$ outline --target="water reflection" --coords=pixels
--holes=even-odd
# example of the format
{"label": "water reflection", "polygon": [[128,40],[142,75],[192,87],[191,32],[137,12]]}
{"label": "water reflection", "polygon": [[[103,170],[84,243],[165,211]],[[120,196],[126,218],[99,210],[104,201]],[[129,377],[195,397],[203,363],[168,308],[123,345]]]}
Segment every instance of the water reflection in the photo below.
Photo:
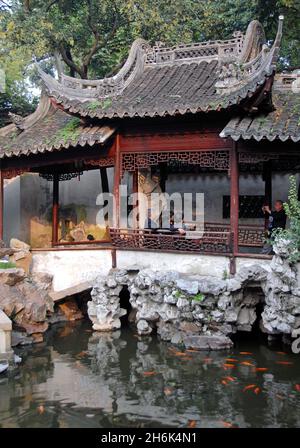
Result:
{"label": "water reflection", "polygon": [[[263,344],[244,342],[229,352],[187,352],[183,355],[166,343],[158,342],[154,336],[140,339],[130,329],[99,335],[92,333],[88,323],[81,322],[56,327],[50,332],[46,343],[23,349],[19,353],[23,358],[23,364],[13,375],[0,377],[0,427],[186,427],[189,421],[196,421],[196,427],[220,427],[224,426],[253,427],[300,427],[300,394],[294,386],[300,382],[300,357],[288,353],[284,354]],[[253,388],[243,391],[249,385],[255,385],[259,390],[255,394]]]}

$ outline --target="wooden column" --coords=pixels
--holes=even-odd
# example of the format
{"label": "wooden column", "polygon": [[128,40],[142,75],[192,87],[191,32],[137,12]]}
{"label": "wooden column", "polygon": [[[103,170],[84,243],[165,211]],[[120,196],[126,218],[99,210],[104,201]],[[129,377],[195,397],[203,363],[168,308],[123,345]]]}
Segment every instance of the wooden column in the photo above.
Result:
{"label": "wooden column", "polygon": [[3,217],[4,205],[4,182],[2,170],[0,168],[0,240],[3,240],[4,232],[4,225],[3,221],[4,215]]}
{"label": "wooden column", "polygon": [[54,174],[53,183],[53,197],[52,218],[52,245],[55,246],[58,242],[58,238],[59,216],[59,176],[58,174]]}
{"label": "wooden column", "polygon": [[116,212],[115,223],[116,227],[119,228],[120,224],[120,200],[119,193],[120,189],[121,173],[121,167],[120,146],[120,137],[117,133],[116,140],[115,165],[114,168],[114,187],[115,209],[115,214]]}
{"label": "wooden column", "polygon": [[230,227],[233,234],[233,253],[235,256],[238,252],[238,241],[239,219],[239,171],[238,160],[237,143],[233,141],[233,144],[230,155]]}

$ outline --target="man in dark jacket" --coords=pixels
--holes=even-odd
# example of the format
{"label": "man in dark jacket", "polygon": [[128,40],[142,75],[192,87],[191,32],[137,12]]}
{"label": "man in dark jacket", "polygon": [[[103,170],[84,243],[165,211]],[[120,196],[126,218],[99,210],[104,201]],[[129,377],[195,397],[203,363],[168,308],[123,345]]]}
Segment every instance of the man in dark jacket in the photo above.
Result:
{"label": "man in dark jacket", "polygon": [[280,200],[276,200],[274,206],[274,210],[272,211],[269,206],[264,206],[263,209],[265,215],[268,216],[269,221],[268,228],[268,229],[271,235],[275,229],[280,228],[285,229],[287,217],[283,206],[283,202]]}
{"label": "man in dark jacket", "polygon": [[[277,199],[274,204],[274,210],[271,210],[269,206],[264,206],[263,211],[265,215],[268,219],[268,234],[269,238],[272,238],[272,234],[275,230],[280,228],[285,230],[287,217],[283,205],[283,201]],[[273,253],[271,244],[266,244],[263,249],[261,253],[269,254]]]}

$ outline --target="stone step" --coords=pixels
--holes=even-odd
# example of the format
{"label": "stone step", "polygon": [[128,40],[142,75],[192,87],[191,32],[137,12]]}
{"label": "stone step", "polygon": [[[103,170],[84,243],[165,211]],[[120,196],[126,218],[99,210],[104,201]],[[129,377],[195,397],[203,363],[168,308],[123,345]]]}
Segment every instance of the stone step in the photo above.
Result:
{"label": "stone step", "polygon": [[54,302],[57,302],[65,299],[74,295],[79,294],[92,288],[91,284],[88,282],[83,282],[81,283],[76,285],[59,291],[53,291],[49,293],[50,296]]}

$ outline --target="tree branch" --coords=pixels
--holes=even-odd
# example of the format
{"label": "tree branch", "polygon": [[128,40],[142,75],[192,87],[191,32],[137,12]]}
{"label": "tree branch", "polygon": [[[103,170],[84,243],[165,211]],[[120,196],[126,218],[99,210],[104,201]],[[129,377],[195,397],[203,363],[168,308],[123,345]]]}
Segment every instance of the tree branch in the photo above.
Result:
{"label": "tree branch", "polygon": [[50,12],[49,11],[53,5],[54,6],[57,2],[58,4],[59,0],[53,0],[49,3],[51,4],[48,4],[46,8],[46,12]]}
{"label": "tree branch", "polygon": [[74,63],[70,50],[64,47],[64,46],[61,42],[58,46],[59,51],[62,57],[64,62],[75,72],[78,73],[81,78],[85,78],[86,76],[85,72],[83,71],[82,67],[81,67]]}

